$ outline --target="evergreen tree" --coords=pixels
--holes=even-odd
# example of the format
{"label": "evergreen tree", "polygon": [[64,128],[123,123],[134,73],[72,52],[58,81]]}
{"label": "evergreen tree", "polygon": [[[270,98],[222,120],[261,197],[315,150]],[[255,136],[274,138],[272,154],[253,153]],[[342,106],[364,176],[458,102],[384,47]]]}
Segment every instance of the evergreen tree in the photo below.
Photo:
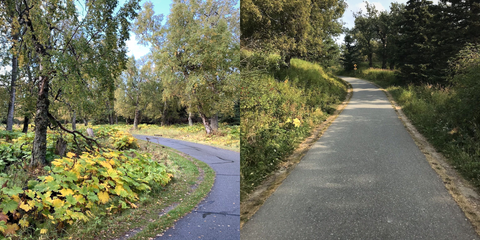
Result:
{"label": "evergreen tree", "polygon": [[344,68],[347,71],[353,71],[355,67],[356,66],[354,65],[359,63],[359,51],[357,45],[356,47],[355,39],[350,35],[352,34],[347,33],[344,38],[345,48],[344,48],[341,60]]}
{"label": "evergreen tree", "polygon": [[399,63],[401,70],[399,77],[405,82],[423,83],[428,82],[433,73],[434,75],[432,62],[434,43],[435,29],[432,29],[433,17],[432,8],[433,6],[431,1],[425,0],[408,0],[405,10],[404,19],[399,30],[400,35],[402,35],[402,39],[399,43]]}

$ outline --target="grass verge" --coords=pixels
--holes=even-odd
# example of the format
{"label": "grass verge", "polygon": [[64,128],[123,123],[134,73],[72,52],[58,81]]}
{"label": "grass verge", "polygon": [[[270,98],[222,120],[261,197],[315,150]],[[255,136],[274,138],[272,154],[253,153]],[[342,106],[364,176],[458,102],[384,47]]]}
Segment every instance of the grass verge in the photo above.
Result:
{"label": "grass verge", "polygon": [[[240,143],[239,136],[239,126],[221,125],[215,134],[207,135],[202,124],[197,123],[192,126],[184,125],[176,125],[162,126],[142,124],[140,125],[138,130],[129,130],[133,134],[156,136],[175,139],[209,145],[215,146],[221,148],[234,151],[239,152]],[[124,125],[127,127],[133,127],[131,126]]]}

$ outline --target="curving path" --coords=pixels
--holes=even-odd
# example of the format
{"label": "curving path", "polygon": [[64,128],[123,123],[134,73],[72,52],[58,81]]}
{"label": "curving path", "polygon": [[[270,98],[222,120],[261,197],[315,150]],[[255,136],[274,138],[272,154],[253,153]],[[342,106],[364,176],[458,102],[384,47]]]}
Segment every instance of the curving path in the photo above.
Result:
{"label": "curving path", "polygon": [[461,210],[449,194],[440,178],[430,166],[403,125],[383,92],[372,84],[356,78],[342,78],[353,85],[353,95],[348,105],[324,134],[312,147],[302,160],[259,210],[243,227],[241,233],[241,240],[266,239],[401,239],[471,240],[479,238]]}
{"label": "curving path", "polygon": [[162,145],[173,148],[208,164],[216,173],[216,178],[211,191],[203,201],[193,211],[176,222],[175,226],[166,231],[163,236],[156,238],[157,239],[179,240],[198,239],[211,239],[240,240],[240,199],[239,195],[240,177],[240,154],[236,152],[205,145],[172,139],[152,136],[134,135],[138,139],[145,140]]}

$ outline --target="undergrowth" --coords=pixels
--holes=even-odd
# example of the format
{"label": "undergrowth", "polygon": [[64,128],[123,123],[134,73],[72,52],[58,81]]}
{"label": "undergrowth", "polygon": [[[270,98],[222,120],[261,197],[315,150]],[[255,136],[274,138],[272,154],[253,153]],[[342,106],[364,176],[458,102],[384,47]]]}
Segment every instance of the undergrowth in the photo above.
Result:
{"label": "undergrowth", "polygon": [[310,132],[312,128],[327,118],[328,114],[333,113],[336,104],[340,103],[346,95],[346,87],[343,83],[328,75],[319,65],[293,58],[289,68],[281,68],[282,62],[278,54],[265,54],[246,50],[242,50],[242,69],[241,112],[241,200],[271,173],[281,163]]}

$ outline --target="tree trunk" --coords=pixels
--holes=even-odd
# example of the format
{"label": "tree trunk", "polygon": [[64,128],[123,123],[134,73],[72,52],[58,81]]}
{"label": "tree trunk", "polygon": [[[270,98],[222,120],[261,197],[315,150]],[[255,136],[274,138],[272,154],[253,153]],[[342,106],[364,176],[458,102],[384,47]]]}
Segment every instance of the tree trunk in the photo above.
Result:
{"label": "tree trunk", "polygon": [[115,123],[114,120],[114,115],[112,112],[110,115],[110,125],[113,125]]}
{"label": "tree trunk", "polygon": [[30,119],[29,118],[26,114],[24,117],[23,128],[22,132],[25,133],[29,132],[28,131],[28,127]]}
{"label": "tree trunk", "polygon": [[[46,140],[47,134],[47,129],[49,122],[48,114],[49,104],[48,94],[49,86],[49,79],[44,76],[39,76],[39,90],[38,97],[36,105],[35,124],[35,135],[33,143],[32,156],[30,164],[31,167],[37,167],[42,166],[46,164],[46,150],[47,144]],[[42,71],[42,67],[40,64],[40,72]]]}
{"label": "tree trunk", "polygon": [[188,122],[189,126],[193,126],[192,116],[192,112],[190,110],[188,113]]}
{"label": "tree trunk", "polygon": [[114,124],[114,122],[113,109],[111,109],[110,104],[107,100],[107,104],[106,102],[107,106],[108,114],[109,124],[112,125]]}
{"label": "tree trunk", "polygon": [[72,123],[72,130],[75,131],[76,129],[76,112],[77,111],[73,110]]}
{"label": "tree trunk", "polygon": [[115,115],[115,124],[118,124],[118,115]]}
{"label": "tree trunk", "polygon": [[212,132],[212,128],[211,128],[209,120],[201,110],[200,106],[197,105],[198,111],[199,114],[201,118],[205,128],[207,134],[211,134]]}
{"label": "tree trunk", "polygon": [[57,140],[55,148],[55,154],[57,154],[61,156],[59,157],[63,157],[65,156],[65,152],[68,144],[66,140],[65,140],[61,137],[60,136]]}
{"label": "tree trunk", "polygon": [[211,124],[212,131],[214,132],[218,131],[218,114],[214,114],[214,116],[212,116],[210,120]]}
{"label": "tree trunk", "polygon": [[84,125],[87,126],[88,126],[88,120],[85,118],[83,118]]}
{"label": "tree trunk", "polygon": [[138,125],[140,118],[140,110],[136,109],[135,112],[134,125],[134,129],[136,130],[138,129]]}
{"label": "tree trunk", "polygon": [[[8,131],[12,131],[14,115],[15,102],[16,94],[16,83],[18,68],[18,64],[17,57],[14,53],[12,60],[12,71],[11,82],[10,99],[8,107],[7,121],[7,125],[6,130]],[[18,35],[17,37],[14,37],[14,40],[18,39]]]}
{"label": "tree trunk", "polygon": [[212,133],[212,129],[210,125],[209,120],[203,113],[199,112],[199,114],[201,118],[205,128],[207,134],[211,134]]}
{"label": "tree trunk", "polygon": [[396,64],[392,61],[391,63],[390,61],[390,68],[389,66],[390,70],[394,70],[394,64]]}

